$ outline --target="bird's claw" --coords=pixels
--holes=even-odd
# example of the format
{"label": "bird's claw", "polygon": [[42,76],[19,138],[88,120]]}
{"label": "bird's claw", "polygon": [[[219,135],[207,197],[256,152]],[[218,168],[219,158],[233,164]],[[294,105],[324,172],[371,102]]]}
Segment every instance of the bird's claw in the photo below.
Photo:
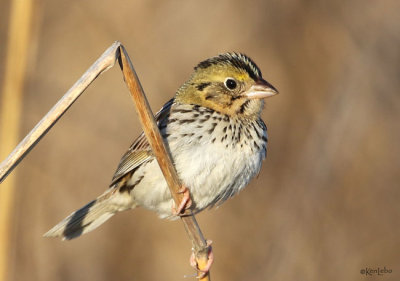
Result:
{"label": "bird's claw", "polygon": [[183,194],[183,197],[177,209],[174,202],[172,209],[172,213],[175,215],[182,215],[186,209],[189,209],[192,205],[193,204],[192,200],[190,196],[190,192],[188,188],[184,186],[183,186],[179,189],[178,193]]}
{"label": "bird's claw", "polygon": [[196,257],[194,252],[192,252],[192,254],[190,258],[190,265],[194,268],[199,272],[200,272],[199,276],[196,278],[200,279],[204,277],[209,271],[213,263],[214,259],[213,251],[211,246],[212,242],[211,240],[207,240],[206,243],[207,243],[208,253],[208,258],[207,263],[205,267],[201,269],[199,269],[198,264],[196,260]]}

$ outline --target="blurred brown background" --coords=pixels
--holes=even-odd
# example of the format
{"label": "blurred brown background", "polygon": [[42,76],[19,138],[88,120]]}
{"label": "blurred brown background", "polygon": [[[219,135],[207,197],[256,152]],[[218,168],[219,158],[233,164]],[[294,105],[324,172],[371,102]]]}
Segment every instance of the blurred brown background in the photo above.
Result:
{"label": "blurred brown background", "polygon": [[[198,215],[199,222],[206,236],[214,241],[215,262],[212,271],[212,280],[400,280],[400,207],[399,203],[400,131],[400,46],[399,1],[226,1],[92,1],[36,0],[35,4],[27,76],[23,99],[23,119],[20,132],[23,137],[114,40],[120,40],[127,48],[154,111],[160,107],[189,76],[195,64],[208,57],[227,51],[245,52],[257,62],[266,79],[279,89],[280,95],[268,100],[263,114],[270,136],[268,157],[259,176],[242,193],[219,208]],[[193,273],[188,263],[190,244],[181,223],[159,220],[154,214],[142,209],[119,214],[96,231],[70,242],[42,238],[42,234],[72,211],[99,195],[106,189],[121,156],[141,130],[119,68],[114,68],[99,78],[16,169],[17,179],[12,246],[8,280],[184,280],[183,275]],[[10,1],[2,0],[0,12],[0,78],[3,77]],[[385,267],[394,271],[383,276],[362,276],[360,269]]]}

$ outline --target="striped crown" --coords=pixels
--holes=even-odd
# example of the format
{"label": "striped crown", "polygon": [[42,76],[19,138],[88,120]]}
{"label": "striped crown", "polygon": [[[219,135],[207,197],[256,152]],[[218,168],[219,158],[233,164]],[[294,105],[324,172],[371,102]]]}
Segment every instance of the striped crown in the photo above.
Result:
{"label": "striped crown", "polygon": [[252,60],[247,56],[243,54],[239,53],[231,52],[233,53],[226,53],[210,58],[199,63],[195,68],[195,70],[200,69],[205,69],[213,65],[224,64],[229,64],[239,69],[245,70],[249,75],[252,79],[256,80],[260,77],[263,77],[260,70],[253,60]]}

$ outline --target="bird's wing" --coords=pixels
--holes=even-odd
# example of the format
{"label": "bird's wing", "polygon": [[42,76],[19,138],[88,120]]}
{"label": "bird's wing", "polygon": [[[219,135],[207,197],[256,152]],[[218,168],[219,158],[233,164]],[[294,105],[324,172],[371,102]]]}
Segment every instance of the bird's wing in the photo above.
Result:
{"label": "bird's wing", "polygon": [[[137,168],[144,163],[148,161],[153,159],[153,154],[150,146],[143,132],[138,137],[123,156],[114,175],[110,186],[112,186],[116,183],[123,177]],[[162,120],[167,120],[171,107],[175,99],[171,99],[156,113],[155,118],[159,127]]]}

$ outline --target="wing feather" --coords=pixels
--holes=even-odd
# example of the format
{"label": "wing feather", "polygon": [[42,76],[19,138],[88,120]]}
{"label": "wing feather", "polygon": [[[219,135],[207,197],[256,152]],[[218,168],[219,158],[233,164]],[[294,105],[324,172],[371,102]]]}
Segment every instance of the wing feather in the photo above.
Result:
{"label": "wing feather", "polygon": [[[142,132],[139,137],[135,140],[128,150],[121,159],[117,169],[114,175],[110,186],[112,186],[128,173],[132,171],[144,163],[149,161],[153,159],[153,154],[150,146],[143,132]],[[174,99],[171,99],[156,113],[155,118],[159,127],[161,122],[167,118],[168,118],[171,107],[174,102]]]}

